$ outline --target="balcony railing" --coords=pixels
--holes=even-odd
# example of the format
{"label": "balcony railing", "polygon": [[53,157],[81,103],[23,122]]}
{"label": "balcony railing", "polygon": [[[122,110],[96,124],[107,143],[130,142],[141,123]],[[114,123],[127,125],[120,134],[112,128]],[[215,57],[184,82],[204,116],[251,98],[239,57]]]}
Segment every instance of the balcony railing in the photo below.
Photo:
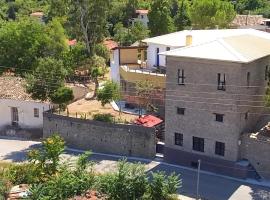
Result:
{"label": "balcony railing", "polygon": [[158,76],[166,76],[166,74],[165,70],[162,70],[154,68],[144,68],[139,66],[141,65],[134,66],[136,65],[121,65],[121,67],[124,71],[128,72],[132,72],[137,73],[153,75]]}

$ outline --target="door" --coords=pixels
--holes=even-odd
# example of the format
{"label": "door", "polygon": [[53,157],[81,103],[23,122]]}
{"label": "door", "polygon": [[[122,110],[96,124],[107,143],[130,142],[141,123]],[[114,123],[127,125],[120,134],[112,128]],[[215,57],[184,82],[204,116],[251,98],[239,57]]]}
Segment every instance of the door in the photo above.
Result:
{"label": "door", "polygon": [[14,126],[18,126],[19,121],[18,108],[16,107],[11,107],[11,124]]}
{"label": "door", "polygon": [[160,63],[159,56],[159,48],[157,48],[156,51],[156,65],[158,68]]}

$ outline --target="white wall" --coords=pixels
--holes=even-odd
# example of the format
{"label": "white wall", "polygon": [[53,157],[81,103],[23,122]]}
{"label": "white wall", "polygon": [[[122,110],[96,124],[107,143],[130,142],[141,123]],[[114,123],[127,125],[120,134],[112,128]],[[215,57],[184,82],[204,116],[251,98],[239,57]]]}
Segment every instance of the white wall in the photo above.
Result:
{"label": "white wall", "polygon": [[[148,67],[152,67],[156,65],[157,64],[156,59],[157,61],[157,48],[159,48],[159,53],[164,52],[165,52],[167,47],[170,47],[170,51],[171,50],[175,49],[175,47],[165,46],[166,45],[161,45],[150,43],[148,43],[147,56],[147,63]],[[159,55],[159,65],[165,67],[166,65],[166,57],[162,55]]]}
{"label": "white wall", "polygon": [[[43,110],[45,111],[49,110],[49,104],[33,102],[29,101],[21,101],[9,99],[0,99],[0,128],[3,128],[4,126],[11,125],[11,107],[16,107],[18,108],[19,120],[19,126],[23,128],[42,128],[43,126]],[[34,116],[34,108],[38,108],[39,110],[39,118],[35,117]]]}
{"label": "white wall", "polygon": [[111,72],[110,70],[111,75],[111,79],[116,82],[120,83],[120,79],[119,64],[119,49],[114,49],[116,50],[113,50],[111,54],[110,64],[111,70],[110,68]]}

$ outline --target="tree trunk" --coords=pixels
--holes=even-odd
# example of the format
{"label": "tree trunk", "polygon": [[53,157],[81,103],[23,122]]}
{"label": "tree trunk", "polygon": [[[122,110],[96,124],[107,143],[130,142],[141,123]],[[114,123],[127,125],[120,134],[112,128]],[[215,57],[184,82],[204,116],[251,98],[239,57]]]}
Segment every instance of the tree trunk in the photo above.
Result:
{"label": "tree trunk", "polygon": [[96,98],[98,89],[99,89],[99,85],[98,78],[95,78],[94,80],[95,86],[93,98]]}

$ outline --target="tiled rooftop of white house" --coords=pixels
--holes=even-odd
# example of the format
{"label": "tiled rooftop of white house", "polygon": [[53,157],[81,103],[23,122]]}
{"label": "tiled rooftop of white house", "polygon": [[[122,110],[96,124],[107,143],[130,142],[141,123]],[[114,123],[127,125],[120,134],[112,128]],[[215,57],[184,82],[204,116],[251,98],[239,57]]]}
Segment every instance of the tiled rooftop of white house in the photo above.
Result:
{"label": "tiled rooftop of white house", "polygon": [[218,60],[236,62],[247,63],[266,56],[270,54],[270,34],[266,33],[268,37],[261,37],[255,34],[251,34],[247,34],[227,37],[220,38],[215,40],[195,45],[188,46],[186,47],[173,50],[166,52],[160,54],[164,55],[178,57],[200,58],[203,59]]}
{"label": "tiled rooftop of white house", "polygon": [[23,86],[27,83],[26,82],[23,78],[12,76],[0,76],[0,99],[10,99],[24,101],[30,101],[41,102],[41,101],[33,99],[30,94],[27,93],[25,87]]}
{"label": "tiled rooftop of white house", "polygon": [[174,47],[182,47],[186,46],[186,36],[188,35],[192,35],[192,44],[195,45],[211,41],[218,40],[216,39],[232,36],[242,35],[247,34],[264,38],[266,38],[270,39],[270,34],[266,32],[256,30],[252,29],[215,29],[213,30],[186,30],[155,37],[143,40],[143,42],[156,44]]}

